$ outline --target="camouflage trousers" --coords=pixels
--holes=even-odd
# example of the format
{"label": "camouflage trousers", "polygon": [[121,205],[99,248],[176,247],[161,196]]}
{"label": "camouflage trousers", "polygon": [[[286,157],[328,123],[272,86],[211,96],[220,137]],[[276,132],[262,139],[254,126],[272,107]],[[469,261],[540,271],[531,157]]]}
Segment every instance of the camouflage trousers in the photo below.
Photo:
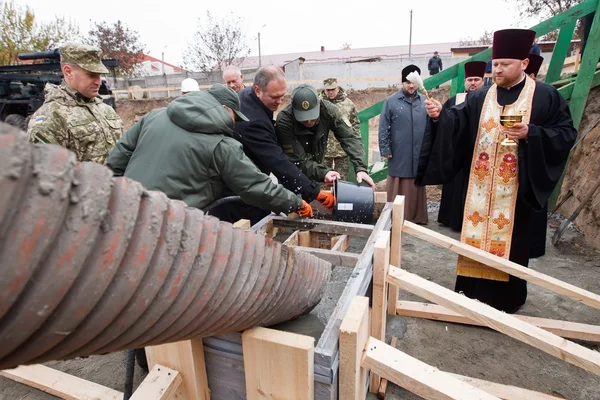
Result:
{"label": "camouflage trousers", "polygon": [[341,174],[341,180],[347,180],[349,172],[349,159],[346,155],[346,157],[325,158],[325,163],[327,167]]}

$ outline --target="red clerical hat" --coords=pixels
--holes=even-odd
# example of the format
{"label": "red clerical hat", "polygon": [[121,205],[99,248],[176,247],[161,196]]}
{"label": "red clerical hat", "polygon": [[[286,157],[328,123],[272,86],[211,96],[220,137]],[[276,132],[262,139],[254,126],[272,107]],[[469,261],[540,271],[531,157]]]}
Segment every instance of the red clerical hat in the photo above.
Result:
{"label": "red clerical hat", "polygon": [[471,77],[479,77],[484,78],[487,63],[483,61],[473,61],[465,64],[464,67],[465,75],[465,79]]}
{"label": "red clerical hat", "polygon": [[532,72],[536,77],[538,73],[541,66],[543,62],[544,58],[538,55],[534,54],[529,54],[528,59],[529,57],[529,63],[526,69],[525,70],[525,74],[530,75]]}
{"label": "red clerical hat", "polygon": [[492,56],[493,59],[510,59],[523,60],[529,57],[531,47],[535,39],[535,31],[524,29],[507,29],[494,32]]}

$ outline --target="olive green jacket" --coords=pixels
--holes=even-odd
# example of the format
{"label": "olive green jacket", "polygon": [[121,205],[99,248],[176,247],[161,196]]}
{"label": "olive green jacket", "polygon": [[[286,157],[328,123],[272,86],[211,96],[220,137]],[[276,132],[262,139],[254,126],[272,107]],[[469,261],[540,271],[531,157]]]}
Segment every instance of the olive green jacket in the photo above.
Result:
{"label": "olive green jacket", "polygon": [[324,159],[328,141],[329,131],[333,133],[352,163],[356,172],[367,171],[364,147],[361,140],[354,131],[351,124],[347,118],[342,117],[341,113],[337,107],[328,101],[320,101],[320,114],[315,125],[310,129],[295,120],[291,105],[284,107],[277,116],[276,128],[278,139],[284,150],[292,162],[296,163],[308,178],[316,181],[323,182],[325,176],[330,170],[324,163]]}

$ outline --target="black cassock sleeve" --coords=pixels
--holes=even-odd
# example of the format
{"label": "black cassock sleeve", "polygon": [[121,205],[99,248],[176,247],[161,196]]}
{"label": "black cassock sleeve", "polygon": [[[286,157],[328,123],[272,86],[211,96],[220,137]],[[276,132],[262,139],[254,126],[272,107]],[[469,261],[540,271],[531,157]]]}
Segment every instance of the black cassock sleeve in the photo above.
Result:
{"label": "black cassock sleeve", "polygon": [[[467,100],[457,106],[451,107],[444,106],[437,121],[428,118],[420,155],[417,176],[414,183],[419,186],[444,184],[451,181],[461,169],[470,166],[473,152],[473,143],[471,131],[473,123],[476,130],[478,117],[478,96],[467,96]],[[472,114],[474,121],[469,120]]]}
{"label": "black cassock sleeve", "polygon": [[534,96],[532,111],[527,140],[521,140],[519,144],[519,194],[522,200],[526,202],[529,208],[538,211],[544,207],[560,177],[566,165],[569,153],[573,145],[577,135],[567,103],[559,93],[553,87],[537,82]]}

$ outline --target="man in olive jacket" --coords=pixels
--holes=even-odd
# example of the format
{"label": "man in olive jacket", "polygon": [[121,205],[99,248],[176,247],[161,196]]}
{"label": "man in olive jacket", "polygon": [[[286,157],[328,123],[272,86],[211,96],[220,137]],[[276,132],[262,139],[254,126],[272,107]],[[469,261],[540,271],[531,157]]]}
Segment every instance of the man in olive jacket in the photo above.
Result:
{"label": "man in olive jacket", "polygon": [[107,164],[117,176],[122,175],[142,183],[147,189],[163,191],[170,198],[184,201],[189,206],[201,209],[218,199],[225,185],[246,202],[278,213],[297,211],[303,216],[312,216],[310,206],[299,197],[279,185],[274,184],[270,178],[261,172],[244,154],[241,143],[231,137],[233,133],[234,119],[245,119],[239,108],[239,100],[234,92],[220,83],[212,87],[209,92],[201,91],[189,93],[172,101],[167,108],[156,109],[146,115],[123,136],[109,155]]}
{"label": "man in olive jacket", "polygon": [[310,179],[332,185],[335,180],[340,178],[340,174],[324,165],[324,159],[328,141],[329,131],[333,133],[344,151],[348,155],[355,170],[358,184],[364,181],[374,189],[376,185],[367,173],[363,143],[353,130],[352,126],[349,120],[341,115],[340,110],[334,105],[328,101],[319,101],[316,89],[310,85],[301,84],[292,91],[291,103],[278,114],[276,124],[278,140],[290,160],[298,165],[304,174]]}

